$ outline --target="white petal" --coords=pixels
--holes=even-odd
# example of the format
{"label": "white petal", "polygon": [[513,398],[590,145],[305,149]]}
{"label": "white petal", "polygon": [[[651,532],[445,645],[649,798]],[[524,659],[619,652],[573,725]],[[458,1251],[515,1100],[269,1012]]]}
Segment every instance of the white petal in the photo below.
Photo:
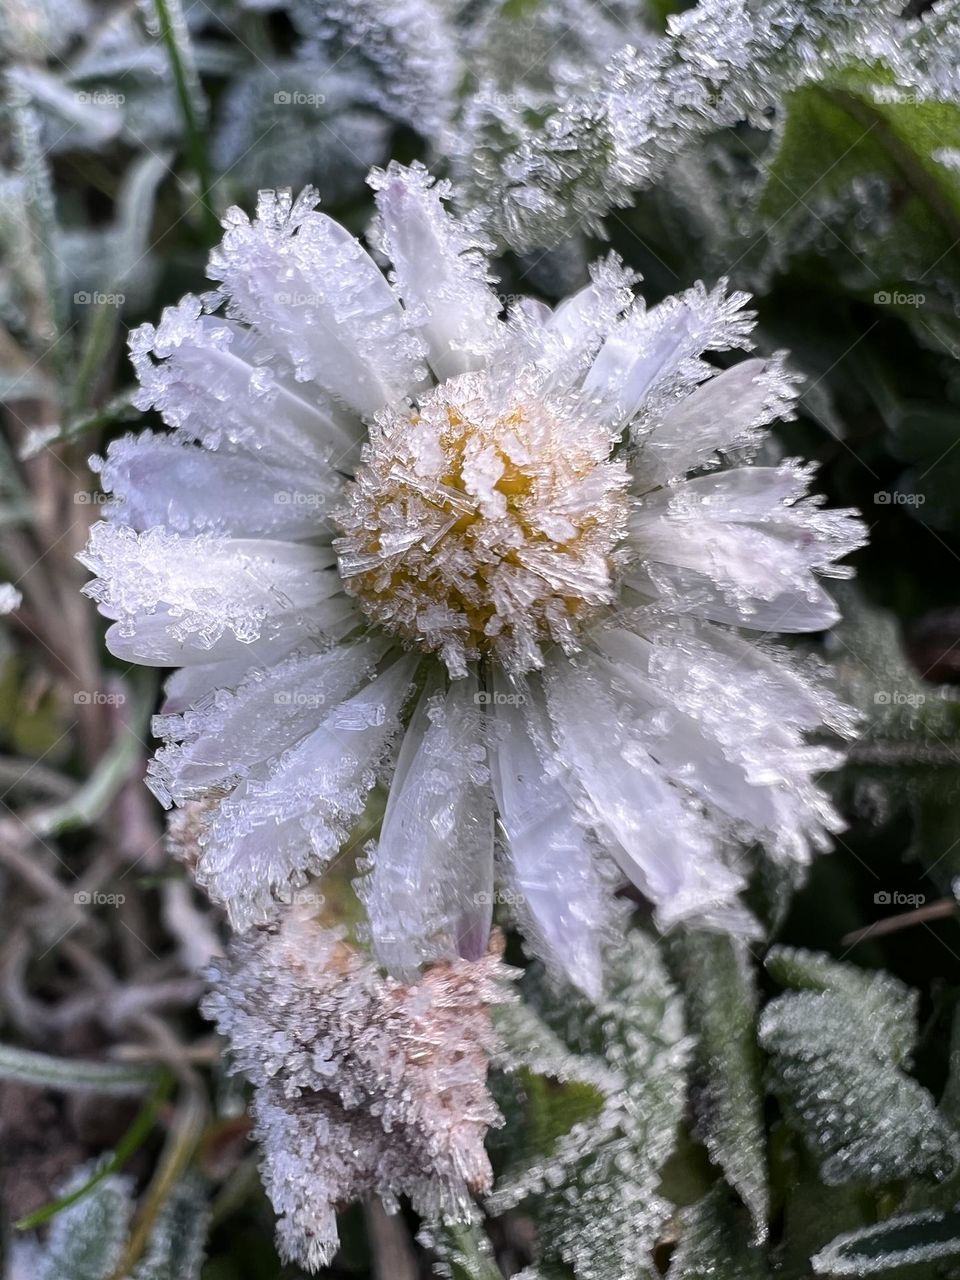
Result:
{"label": "white petal", "polygon": [[102,613],[118,622],[118,637],[134,639],[141,633],[147,641],[143,660],[156,665],[155,641],[166,631],[173,646],[210,651],[223,637],[231,636],[241,644],[254,642],[284,616],[307,611],[340,591],[339,577],[331,568],[335,556],[329,548],[269,540],[220,538],[212,535],[187,537],[158,528],[139,533],[129,528],[101,522],[92,528],[87,546],[79,559],[98,576],[83,589],[99,604]]}
{"label": "white petal", "polygon": [[368,910],[376,956],[394,975],[411,978],[422,962],[461,956],[476,959],[486,952],[492,912],[494,833],[493,810],[475,675],[452,682],[444,695],[440,664],[425,688],[403,742],[369,876],[358,886]]}
{"label": "white petal", "polygon": [[393,162],[386,171],[375,170],[370,179],[382,219],[383,245],[393,264],[398,289],[411,324],[426,343],[430,363],[440,381],[483,366],[500,333],[499,301],[487,282],[486,243],[479,243],[443,205],[450,189],[446,183],[435,183],[422,165],[406,167]]}
{"label": "white petal", "polygon": [[634,428],[634,436],[642,440],[638,453],[630,462],[640,493],[681,477],[686,473],[711,463],[719,451],[741,450],[759,443],[762,428],[775,419],[791,417],[796,394],[795,382],[785,373],[781,356],[770,360],[754,359],[743,361],[709,379],[662,414],[647,418],[643,413]]}
{"label": "white petal", "polygon": [[102,488],[115,499],[103,513],[111,521],[142,531],[159,525],[180,533],[213,533],[247,538],[315,539],[332,531],[329,513],[341,498],[342,478],[330,469],[310,469],[305,458],[298,470],[272,465],[266,460],[239,453],[212,452],[174,437],[145,432],[112,442],[104,460],[91,459],[91,466],[100,471]]}
{"label": "white petal", "polygon": [[677,781],[732,821],[731,833],[741,840],[762,842],[774,856],[806,863],[814,850],[828,847],[826,832],[840,828],[839,817],[816,781],[821,773],[840,764],[842,757],[833,747],[807,742],[807,733],[830,727],[849,733],[852,727],[851,713],[824,687],[819,671],[804,672],[787,652],[767,651],[711,624],[665,623],[648,625],[645,639],[620,630],[601,633],[595,638],[610,662],[606,670],[635,718],[632,726],[650,752]]}
{"label": "white petal", "polygon": [[202,302],[189,294],[176,306],[165,309],[159,327],[147,323],[130,334],[131,359],[141,385],[135,401],[139,409],[156,408],[166,424],[213,449],[238,450],[298,467],[306,461],[349,469],[357,459],[363,429],[357,419],[334,405],[318,388],[297,386],[291,366],[274,354],[257,333],[226,319],[202,314]]}
{"label": "white petal", "polygon": [[320,723],[331,707],[339,705],[372,675],[375,665],[389,647],[389,639],[379,636],[311,655],[295,655],[267,668],[257,667],[232,691],[222,689],[186,714],[154,717],[154,734],[167,742],[148,767],[149,785],[164,805],[180,804],[234,784],[260,765],[293,746]]}
{"label": "white petal", "polygon": [[209,275],[222,281],[229,300],[229,313],[252,325],[264,340],[290,360],[300,380],[312,380],[357,412],[369,416],[390,402],[404,398],[423,382],[422,345],[405,329],[402,311],[385,277],[354,236],[328,216],[311,211],[318,197],[308,188],[293,206],[288,192],[261,192],[254,223],[235,207],[226,213],[224,242],[210,254]]}
{"label": "white petal", "polygon": [[602,943],[610,928],[611,888],[600,875],[596,857],[565,789],[551,776],[535,740],[549,741],[550,727],[543,709],[517,691],[502,676],[495,679],[494,708],[496,732],[492,775],[499,816],[506,838],[505,878],[525,940],[550,969],[564,976],[592,998],[598,998],[602,988]]}
{"label": "white petal", "polygon": [[738,293],[727,295],[724,282],[709,294],[701,284],[646,311],[640,301],[626,314],[603,345],[584,382],[582,392],[585,401],[592,404],[611,430],[619,431],[629,423],[646,403],[647,410],[666,405],[707,377],[714,370],[700,358],[705,351],[747,346],[754,314],[742,311],[749,295]]}
{"label": "white petal", "polygon": [[[200,669],[183,684],[178,684],[177,699],[189,688],[189,702],[195,701],[203,692],[234,685],[251,668],[310,645],[312,638],[323,648],[331,641],[339,641],[355,629],[362,619],[353,601],[340,594],[309,609],[290,611],[263,619],[255,639],[240,638],[232,629],[223,629],[214,640],[205,632],[182,634],[182,618],[163,608],[142,617],[135,624],[115,623],[106,630],[105,643],[110,653],[124,661],[159,667],[181,666]],[[223,670],[230,670],[229,678],[224,679]]]}
{"label": "white petal", "polygon": [[203,839],[204,850],[197,869],[198,883],[227,908],[233,927],[241,929],[270,918],[275,898],[286,898],[311,874],[319,874],[334,857],[363,809],[383,757],[399,729],[399,717],[418,663],[417,655],[407,655],[325,717],[321,725],[281,758],[266,779],[245,781],[223,802]]}
{"label": "white petal", "polygon": [[696,611],[704,616],[760,629],[799,630],[832,625],[838,615],[815,575],[848,576],[851,570],[834,562],[862,544],[865,530],[856,512],[846,509],[824,509],[819,498],[805,496],[811,469],[789,462],[779,467],[745,467],[705,475],[646,496],[630,517],[629,532],[637,567],[624,574],[627,587],[654,595],[679,612]]}
{"label": "white petal", "polygon": [[671,786],[669,777],[627,723],[609,691],[609,680],[591,667],[580,668],[566,661],[554,664],[547,682],[549,711],[555,727],[559,761],[572,772],[579,786],[583,809],[626,875],[657,905],[659,919],[665,925],[734,904],[743,880],[722,861],[720,832],[683,792]]}

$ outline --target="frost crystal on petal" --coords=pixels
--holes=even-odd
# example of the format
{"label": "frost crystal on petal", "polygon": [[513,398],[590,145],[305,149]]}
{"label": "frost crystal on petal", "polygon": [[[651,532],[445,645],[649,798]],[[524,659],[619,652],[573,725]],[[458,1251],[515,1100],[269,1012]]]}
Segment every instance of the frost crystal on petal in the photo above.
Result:
{"label": "frost crystal on petal", "polygon": [[[453,212],[455,191],[419,166],[392,164],[370,176],[380,214],[375,239],[393,265],[386,274],[356,238],[316,208],[316,192],[263,191],[254,220],[233,208],[208,270],[221,289],[187,297],[130,337],[141,407],[155,409],[171,432],[118,439],[95,465],[111,498],[82,558],[97,576],[86,589],[110,621],[108,647],[125,660],[175,668],[155,730],[166,740],[149,772],[162,803],[197,806],[187,832],[195,875],[240,929],[272,919],[310,875],[323,874],[360,819],[372,788],[400,753],[380,832],[359,872],[372,952],[404,981],[426,962],[480,954],[497,904],[505,908],[553,974],[596,996],[602,988],[602,951],[616,931],[615,891],[625,877],[652,902],[663,928],[685,919],[751,936],[759,927],[738,899],[748,871],[743,844],[760,842],[779,863],[803,867],[842,822],[817,782],[855,726],[814,663],[739,637],[737,630],[806,632],[830,627],[839,614],[822,580],[851,573],[840,561],[864,539],[856,513],[825,508],[802,461],[747,466],[774,418],[790,416],[797,391],[781,354],[718,368],[712,353],[749,349],[754,320],[746,294],[700,283],[650,309],[636,293],[637,277],[612,254],[592,267],[588,284],[553,309],[533,299],[502,300],[491,290],[487,244],[473,217]],[[738,98],[754,41],[776,42],[732,0],[672,19],[670,48],[716,55],[716,78]],[[576,58],[610,55],[610,14],[574,8],[566,34],[535,13],[516,19],[551,48],[544,82],[577,82]],[[616,58],[622,82],[665,48],[652,38]],[[502,13],[468,19],[477,51],[500,41]],[[557,145],[577,145],[577,124],[565,110],[547,122]]]}

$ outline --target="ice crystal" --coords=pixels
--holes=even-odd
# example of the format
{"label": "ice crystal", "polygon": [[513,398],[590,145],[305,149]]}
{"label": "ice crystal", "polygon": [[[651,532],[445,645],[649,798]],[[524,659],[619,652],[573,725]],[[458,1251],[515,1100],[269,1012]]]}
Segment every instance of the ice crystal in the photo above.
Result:
{"label": "ice crystal", "polygon": [[235,942],[229,959],[210,972],[215,985],[203,1008],[229,1040],[235,1066],[255,1085],[255,1134],[261,1144],[264,1182],[280,1218],[277,1240],[283,1256],[313,1270],[330,1262],[338,1246],[335,1210],[356,1199],[378,1194],[390,1210],[404,1194],[427,1219],[470,1217],[473,1194],[489,1189],[491,1171],[483,1143],[487,1128],[500,1120],[486,1089],[487,1062],[499,1045],[489,1017],[491,1006],[509,998],[508,971],[493,950],[476,961],[445,961],[427,969],[417,986],[386,978],[337,931],[293,912],[278,931]]}
{"label": "ice crystal", "polygon": [[[628,203],[632,192],[656,182],[681,152],[714,131],[745,120],[764,128],[789,89],[809,79],[819,79],[850,56],[862,56],[865,49],[898,64],[899,2],[823,0],[801,6],[794,0],[709,0],[668,18],[667,34],[659,40],[629,43],[629,34],[590,81],[541,104],[541,123],[532,130],[523,109],[494,88],[482,86],[466,113],[465,128],[455,139],[458,180],[469,189],[469,203],[487,208],[489,221],[512,248],[525,249],[555,241],[579,226],[595,226],[610,208]],[[936,42],[927,38],[922,47],[931,50]]]}
{"label": "ice crystal", "polygon": [[956,1210],[952,1212],[932,1211],[897,1215],[874,1225],[841,1234],[811,1259],[812,1270],[819,1275],[861,1277],[925,1263],[933,1263],[960,1255],[960,1225]]}
{"label": "ice crystal", "polygon": [[611,890],[625,877],[649,897],[663,925],[691,918],[748,934],[757,928],[737,899],[744,881],[739,841],[761,841],[781,864],[803,866],[841,822],[816,780],[842,757],[815,734],[850,735],[854,724],[814,664],[742,632],[821,630],[838,616],[821,582],[863,538],[859,519],[808,494],[813,470],[798,461],[748,466],[772,419],[790,415],[796,389],[782,356],[746,359],[720,373],[713,354],[750,348],[753,320],[744,293],[699,284],[649,309],[635,292],[637,280],[613,255],[593,266],[588,285],[553,308],[521,298],[503,315],[477,222],[451,214],[452,188],[395,163],[371,176],[378,210],[377,243],[393,267],[387,276],[353,235],[314,208],[317,193],[262,192],[255,219],[231,209],[209,267],[221,288],[185,299],[130,336],[141,409],[156,409],[169,431],[119,439],[95,465],[111,498],[84,554],[113,653],[128,661],[177,666],[156,731],[167,740],[149,773],[163,803],[204,805],[187,832],[198,879],[242,927],[268,920],[311,875],[322,874],[362,815],[371,787],[397,765],[381,830],[359,871],[374,953],[404,979],[423,963],[482,954],[495,903],[509,907],[535,953],[587,993],[600,994],[602,945],[615,932]]}
{"label": "ice crystal", "polygon": [[960,1152],[956,1133],[938,1112],[930,1094],[906,1073],[917,1036],[917,994],[889,975],[863,972],[823,957],[779,948],[770,953],[769,967],[791,986],[802,988],[773,1000],[762,1013],[759,1030],[761,1044],[772,1057],[772,1085],[792,1122],[821,1161],[821,1177],[830,1186],[859,1178],[877,1182],[910,1176],[943,1177],[955,1169]]}

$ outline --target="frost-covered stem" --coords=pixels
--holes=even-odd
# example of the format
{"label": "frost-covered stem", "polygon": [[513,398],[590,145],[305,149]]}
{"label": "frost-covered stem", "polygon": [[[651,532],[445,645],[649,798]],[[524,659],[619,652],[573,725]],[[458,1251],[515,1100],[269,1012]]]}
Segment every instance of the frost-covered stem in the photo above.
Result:
{"label": "frost-covered stem", "polygon": [[208,231],[215,240],[219,232],[219,223],[211,201],[212,179],[205,138],[200,126],[202,91],[191,54],[186,26],[179,0],[153,0],[160,33],[167,50],[184,124],[189,158],[200,184],[200,201],[203,208]]}

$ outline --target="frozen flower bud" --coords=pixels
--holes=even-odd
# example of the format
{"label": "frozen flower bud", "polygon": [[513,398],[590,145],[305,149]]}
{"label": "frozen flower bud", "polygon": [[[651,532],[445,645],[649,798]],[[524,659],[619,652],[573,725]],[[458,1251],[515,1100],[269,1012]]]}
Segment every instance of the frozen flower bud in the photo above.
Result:
{"label": "frozen flower bud", "polygon": [[234,943],[229,957],[209,971],[214,988],[203,1007],[228,1039],[234,1064],[254,1085],[255,1136],[261,1145],[263,1180],[280,1218],[278,1238],[282,1256],[312,1270],[330,1262],[338,1246],[336,1211],[355,1200],[376,1194],[391,1209],[404,1194],[424,1217],[465,1217],[473,1195],[490,1190],[491,1170],[483,1144],[488,1127],[501,1121],[486,1088],[487,1062],[499,1047],[490,1019],[491,1006],[509,999],[510,971],[500,961],[498,944],[478,961],[454,960],[429,967],[418,984],[409,986],[385,976],[338,932],[292,911],[277,932],[261,932]]}

